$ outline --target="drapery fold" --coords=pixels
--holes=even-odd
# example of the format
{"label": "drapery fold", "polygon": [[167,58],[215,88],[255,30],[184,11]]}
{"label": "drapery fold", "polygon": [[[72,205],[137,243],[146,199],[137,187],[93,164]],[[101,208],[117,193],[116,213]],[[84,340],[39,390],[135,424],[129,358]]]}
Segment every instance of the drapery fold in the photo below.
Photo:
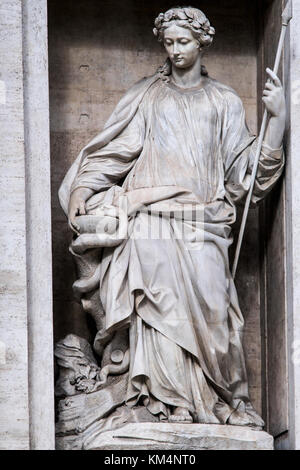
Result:
{"label": "drapery fold", "polygon": [[[104,248],[100,268],[100,297],[106,316],[106,328],[109,333],[125,327],[130,329],[130,378],[127,393],[127,404],[131,407],[141,401],[153,413],[167,418],[172,407],[181,406],[187,408],[198,422],[225,422],[236,408],[252,416],[253,424],[262,422],[252,408],[249,398],[247,378],[242,344],[243,320],[229,266],[228,249],[231,243],[231,227],[235,220],[235,204],[243,201],[250,185],[250,177],[257,141],[249,131],[245,121],[245,113],[241,101],[233,90],[207,77],[199,89],[183,90],[170,83],[165,83],[154,76],[140,82],[124,96],[103,130],[80,154],[64,181],[60,191],[61,204],[66,212],[70,193],[79,187],[88,187],[95,192],[86,205],[89,215],[108,202],[119,210],[122,196],[127,201],[128,237],[114,248]],[[284,161],[282,149],[272,149],[264,143],[262,150],[252,201],[259,202],[274,185],[282,172]],[[166,236],[152,238],[151,231],[157,224]],[[194,218],[192,208],[196,208],[201,216]],[[125,177],[121,187],[116,184]]]}

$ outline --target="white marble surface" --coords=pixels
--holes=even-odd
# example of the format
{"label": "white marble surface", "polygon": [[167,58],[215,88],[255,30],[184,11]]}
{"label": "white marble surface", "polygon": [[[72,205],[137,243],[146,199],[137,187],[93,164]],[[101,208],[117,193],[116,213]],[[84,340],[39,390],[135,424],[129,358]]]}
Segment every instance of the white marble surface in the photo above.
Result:
{"label": "white marble surface", "polygon": [[0,47],[1,79],[5,84],[1,87],[6,89],[0,107],[0,127],[1,131],[0,146],[0,209],[2,221],[1,225],[0,238],[1,263],[0,268],[0,340],[5,344],[6,356],[0,367],[0,449],[29,449],[29,412],[28,389],[27,307],[26,240],[25,201],[24,111],[23,106],[22,23],[22,3],[18,0],[0,0]]}
{"label": "white marble surface", "polygon": [[300,31],[299,27],[300,21],[300,1],[293,1],[293,18],[290,24],[290,34],[286,49],[285,64],[287,83],[288,87],[287,91],[290,101],[290,126],[288,126],[287,139],[286,198],[286,221],[287,243],[287,283],[288,337],[289,375],[289,431],[278,440],[277,447],[283,449],[300,449],[300,317],[299,313],[300,309],[300,190],[299,186],[300,174],[300,118]]}
{"label": "white marble surface", "polygon": [[26,229],[28,317],[29,390],[30,412],[30,449],[54,449],[54,412],[53,329],[52,306],[52,255],[51,222],[49,109],[48,74],[47,13],[47,0],[23,0],[23,53],[24,75],[24,105],[26,172]]}
{"label": "white marble surface", "polygon": [[273,450],[273,437],[263,431],[256,431],[250,428],[238,426],[195,424],[145,423],[130,423],[117,430],[104,432],[97,436],[93,435],[85,441],[84,450],[192,450]]}

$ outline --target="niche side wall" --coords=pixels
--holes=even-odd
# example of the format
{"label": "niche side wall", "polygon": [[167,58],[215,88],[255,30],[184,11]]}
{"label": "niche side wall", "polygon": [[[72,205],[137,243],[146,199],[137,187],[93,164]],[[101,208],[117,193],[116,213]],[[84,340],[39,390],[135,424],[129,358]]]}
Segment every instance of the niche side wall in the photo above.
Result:
{"label": "niche side wall", "polygon": [[[289,427],[288,418],[288,377],[287,354],[287,333],[286,260],[286,210],[285,179],[283,177],[260,207],[261,259],[261,309],[262,331],[264,338],[262,354],[262,381],[264,390],[262,407],[264,418],[267,424],[267,430],[276,438],[282,439]],[[273,69],[281,27],[281,15],[287,0],[267,0],[259,5],[260,31],[260,47],[258,57],[258,108],[259,122],[262,118],[263,108],[260,98],[267,78],[265,70],[267,66]],[[284,54],[278,74],[286,90],[288,85],[288,71],[282,68],[287,65]]]}

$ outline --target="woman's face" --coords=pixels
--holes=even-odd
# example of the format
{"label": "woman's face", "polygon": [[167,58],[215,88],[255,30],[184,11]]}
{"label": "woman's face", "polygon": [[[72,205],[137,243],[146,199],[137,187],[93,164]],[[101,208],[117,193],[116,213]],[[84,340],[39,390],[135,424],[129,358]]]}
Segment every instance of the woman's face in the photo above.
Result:
{"label": "woman's face", "polygon": [[190,30],[179,26],[174,23],[164,31],[164,45],[170,59],[172,63],[175,67],[183,69],[192,66],[195,62],[199,54],[199,48],[200,50],[199,42],[195,38]]}

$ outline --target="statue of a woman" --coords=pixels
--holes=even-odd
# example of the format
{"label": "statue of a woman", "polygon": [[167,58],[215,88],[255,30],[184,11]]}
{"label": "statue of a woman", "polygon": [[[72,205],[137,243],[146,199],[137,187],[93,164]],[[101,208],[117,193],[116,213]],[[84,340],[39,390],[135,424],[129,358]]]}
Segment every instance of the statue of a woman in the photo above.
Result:
{"label": "statue of a woman", "polygon": [[[128,349],[129,379],[124,401],[128,407],[142,405],[161,420],[173,422],[223,423],[241,425],[263,426],[263,422],[250,403],[242,343],[243,321],[228,261],[228,249],[232,242],[231,228],[236,216],[235,203],[243,202],[250,184],[250,176],[257,142],[245,123],[245,113],[241,100],[232,89],[209,77],[202,63],[202,52],[212,42],[215,31],[201,10],[190,8],[172,8],[156,17],[154,34],[166,49],[168,60],[154,76],[143,79],[132,87],[121,100],[101,133],[83,149],[64,181],[60,190],[61,203],[68,215],[70,227],[77,233],[71,248],[77,257],[98,247],[98,256],[90,285],[99,289],[100,300],[105,314],[103,326],[98,339],[106,341],[117,333],[128,334]],[[263,100],[270,116],[263,144],[253,196],[254,204],[262,199],[272,188],[282,172],[284,161],[282,146],[285,118],[285,104],[282,86],[277,76],[267,69],[271,80],[266,84]],[[126,199],[128,236],[115,239],[95,234],[83,233],[79,217],[120,210],[120,196]],[[171,236],[152,238],[148,230],[158,221]],[[202,217],[197,217],[197,208],[202,208]],[[177,233],[188,233],[184,238]]]}

